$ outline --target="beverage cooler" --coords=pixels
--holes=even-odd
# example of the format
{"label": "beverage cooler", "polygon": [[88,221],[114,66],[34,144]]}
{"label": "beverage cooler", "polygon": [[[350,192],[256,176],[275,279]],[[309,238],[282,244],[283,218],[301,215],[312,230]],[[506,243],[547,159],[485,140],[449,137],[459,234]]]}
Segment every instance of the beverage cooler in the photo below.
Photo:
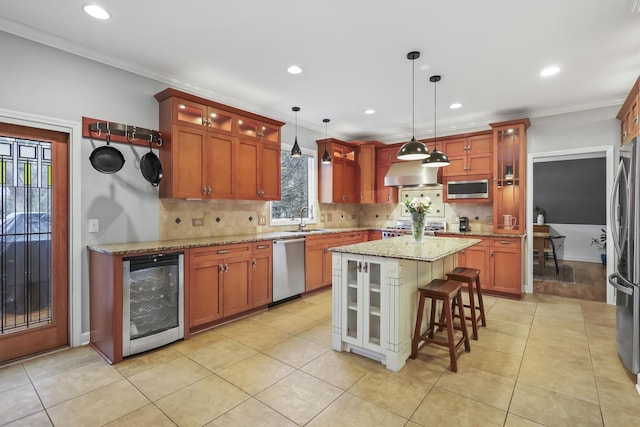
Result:
{"label": "beverage cooler", "polygon": [[184,330],[184,253],[162,253],[158,254],[129,257],[123,259],[123,357],[156,348],[183,338]]}

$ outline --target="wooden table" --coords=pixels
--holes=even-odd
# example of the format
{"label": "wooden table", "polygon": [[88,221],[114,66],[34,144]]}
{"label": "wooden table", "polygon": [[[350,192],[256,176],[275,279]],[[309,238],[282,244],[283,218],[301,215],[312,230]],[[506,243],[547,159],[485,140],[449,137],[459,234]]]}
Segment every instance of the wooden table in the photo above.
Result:
{"label": "wooden table", "polygon": [[549,232],[533,232],[533,248],[538,251],[538,261],[539,271],[541,275],[544,275],[545,263],[545,251],[544,253],[546,239],[547,240],[550,236]]}

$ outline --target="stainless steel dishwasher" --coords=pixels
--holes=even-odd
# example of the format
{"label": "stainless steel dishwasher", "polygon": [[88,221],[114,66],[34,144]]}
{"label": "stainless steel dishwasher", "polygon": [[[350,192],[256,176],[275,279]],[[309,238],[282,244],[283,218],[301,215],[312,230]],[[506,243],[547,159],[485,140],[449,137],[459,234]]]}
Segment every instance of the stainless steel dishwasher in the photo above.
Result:
{"label": "stainless steel dishwasher", "polygon": [[305,238],[295,238],[293,239],[287,239],[273,240],[273,254],[272,282],[273,290],[272,294],[274,303],[303,293],[305,289]]}

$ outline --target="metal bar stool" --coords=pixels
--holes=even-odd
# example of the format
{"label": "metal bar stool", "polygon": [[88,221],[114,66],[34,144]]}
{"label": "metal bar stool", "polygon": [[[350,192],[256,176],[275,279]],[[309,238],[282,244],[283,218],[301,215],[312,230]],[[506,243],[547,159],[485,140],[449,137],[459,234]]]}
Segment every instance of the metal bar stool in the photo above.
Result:
{"label": "metal bar stool", "polygon": [[[457,372],[457,351],[464,342],[465,351],[470,352],[469,338],[466,327],[462,297],[460,290],[462,283],[453,280],[435,279],[426,285],[418,288],[419,294],[419,302],[414,333],[412,341],[411,359],[416,359],[418,351],[418,346],[422,341],[448,347],[449,351],[452,372]],[[431,298],[431,304],[430,319],[427,331],[421,335],[421,328],[426,298]],[[434,332],[436,327],[445,327],[447,332],[447,340],[434,339]],[[443,302],[443,314],[438,322],[435,321],[436,304],[439,299]],[[462,336],[458,342],[454,342],[454,330],[462,331]],[[460,325],[454,324],[454,316],[460,319]],[[457,308],[459,315],[453,316]]]}
{"label": "metal bar stool", "polygon": [[[482,290],[480,280],[480,270],[471,268],[457,267],[446,275],[448,279],[466,283],[469,297],[469,305],[465,304],[464,307],[470,309],[470,316],[466,316],[466,320],[471,320],[472,328],[472,336],[474,340],[478,340],[478,321],[480,321],[482,326],[486,327],[486,317],[483,300]],[[474,293],[477,295],[477,306],[476,303]],[[475,292],[474,289],[474,282],[475,284]]]}

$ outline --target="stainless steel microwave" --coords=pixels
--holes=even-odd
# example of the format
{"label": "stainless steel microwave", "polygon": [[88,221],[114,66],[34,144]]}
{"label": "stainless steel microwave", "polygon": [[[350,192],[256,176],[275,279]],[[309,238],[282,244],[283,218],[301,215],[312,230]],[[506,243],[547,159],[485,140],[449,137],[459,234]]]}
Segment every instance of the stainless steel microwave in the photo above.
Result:
{"label": "stainless steel microwave", "polygon": [[477,179],[479,180],[449,181],[448,180],[446,187],[447,195],[447,199],[489,199],[489,179]]}

